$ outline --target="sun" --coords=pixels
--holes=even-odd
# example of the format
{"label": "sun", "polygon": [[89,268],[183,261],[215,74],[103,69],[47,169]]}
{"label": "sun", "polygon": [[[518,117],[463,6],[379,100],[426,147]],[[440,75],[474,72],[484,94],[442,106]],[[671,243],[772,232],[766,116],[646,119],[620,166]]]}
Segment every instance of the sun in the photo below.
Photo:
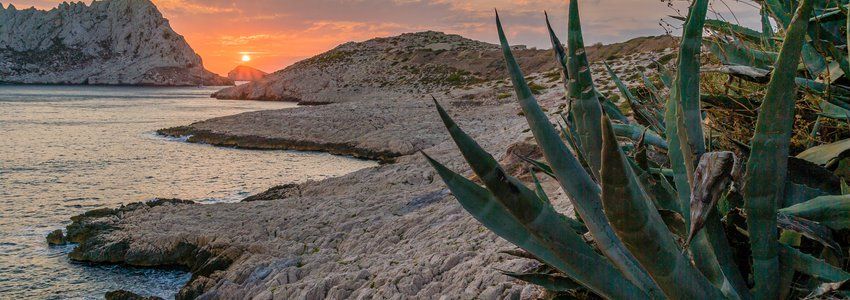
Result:
{"label": "sun", "polygon": [[251,61],[251,59],[250,55],[247,54],[243,54],[241,59],[243,62],[247,62]]}

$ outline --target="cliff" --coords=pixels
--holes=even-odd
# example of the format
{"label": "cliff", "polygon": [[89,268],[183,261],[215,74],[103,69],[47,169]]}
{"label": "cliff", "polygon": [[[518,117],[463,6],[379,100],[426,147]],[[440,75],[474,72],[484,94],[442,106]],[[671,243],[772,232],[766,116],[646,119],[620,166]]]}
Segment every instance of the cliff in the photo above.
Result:
{"label": "cliff", "polygon": [[180,35],[175,32],[153,3],[148,0],[106,0],[93,2],[89,7],[82,2],[63,3],[48,11],[32,8],[19,10],[10,4],[6,9],[0,4],[0,83],[48,84],[154,85],[232,85],[232,81],[205,70],[201,59]]}

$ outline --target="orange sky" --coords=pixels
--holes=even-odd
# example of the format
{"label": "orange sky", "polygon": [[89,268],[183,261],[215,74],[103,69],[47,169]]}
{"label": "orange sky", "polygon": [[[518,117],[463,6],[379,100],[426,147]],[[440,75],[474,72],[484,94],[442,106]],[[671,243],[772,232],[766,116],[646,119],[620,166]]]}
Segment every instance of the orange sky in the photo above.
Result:
{"label": "orange sky", "polygon": [[[543,24],[543,9],[548,11],[558,34],[563,37],[565,32],[567,0],[432,0],[152,0],[169,20],[174,30],[185,36],[190,45],[201,55],[207,68],[216,73],[225,74],[241,62],[242,52],[250,52],[252,60],[247,64],[271,73],[294,62],[326,51],[341,43],[422,30],[434,30],[460,34],[471,38],[492,42],[496,41],[492,8],[499,8],[512,43],[548,48],[548,41]],[[635,36],[663,34],[665,30],[658,24],[661,19],[677,12],[658,0],[585,0],[581,4],[585,41],[589,43],[602,42],[607,43],[621,41]],[[756,28],[757,20],[752,7],[737,0],[727,0],[741,23]],[[48,9],[62,2],[58,0],[14,0],[10,2],[20,9],[31,6]],[[719,1],[712,1],[717,11],[730,11]],[[672,0],[682,7],[682,0]]]}

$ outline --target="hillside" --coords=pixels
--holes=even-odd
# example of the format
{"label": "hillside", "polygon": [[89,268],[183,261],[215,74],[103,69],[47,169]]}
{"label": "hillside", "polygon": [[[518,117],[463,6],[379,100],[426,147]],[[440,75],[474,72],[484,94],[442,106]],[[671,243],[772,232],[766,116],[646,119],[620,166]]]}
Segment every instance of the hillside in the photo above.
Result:
{"label": "hillside", "polygon": [[80,2],[65,2],[48,11],[31,8],[20,10],[10,4],[6,9],[0,4],[0,82],[9,83],[132,85],[232,85],[232,81],[205,70],[201,59],[180,35],[176,33],[150,0],[105,0],[92,2],[90,6]]}
{"label": "hillside", "polygon": [[[378,38],[359,43],[349,42],[324,53],[297,63],[274,73],[261,80],[244,85],[225,89],[214,94],[215,99],[232,99],[293,101],[305,104],[318,104],[354,101],[375,98],[394,98],[412,94],[425,94],[448,89],[468,86],[506,78],[502,55],[496,45],[433,31],[428,31],[383,38]],[[637,38],[629,41],[608,46],[597,45],[588,48],[591,60],[623,58],[635,53],[659,52],[676,47],[676,39],[666,36]],[[514,50],[519,62],[526,74],[555,70],[551,50],[529,49],[523,46],[515,46]]]}

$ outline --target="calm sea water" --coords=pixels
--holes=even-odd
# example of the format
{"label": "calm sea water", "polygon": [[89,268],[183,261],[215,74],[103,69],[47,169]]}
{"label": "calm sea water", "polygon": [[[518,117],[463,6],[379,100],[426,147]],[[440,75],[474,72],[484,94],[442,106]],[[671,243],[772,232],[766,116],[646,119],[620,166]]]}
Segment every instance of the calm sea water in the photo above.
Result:
{"label": "calm sea water", "polygon": [[240,101],[220,101],[208,98],[215,88],[72,87],[61,86],[0,86],[0,299],[56,299],[79,298],[102,299],[104,292],[120,288],[170,299],[191,276],[183,271],[142,269],[108,265],[90,265],[71,262],[66,256],[75,246],[48,247],[45,241],[46,233],[68,225],[70,217],[88,210],[163,197],[187,199],[207,203],[236,201],[275,185],[336,176],[374,165],[370,162],[325,154],[287,151],[250,151],[191,144],[154,135],[156,129],[187,124],[205,119],[248,111],[292,107],[292,103]]}

